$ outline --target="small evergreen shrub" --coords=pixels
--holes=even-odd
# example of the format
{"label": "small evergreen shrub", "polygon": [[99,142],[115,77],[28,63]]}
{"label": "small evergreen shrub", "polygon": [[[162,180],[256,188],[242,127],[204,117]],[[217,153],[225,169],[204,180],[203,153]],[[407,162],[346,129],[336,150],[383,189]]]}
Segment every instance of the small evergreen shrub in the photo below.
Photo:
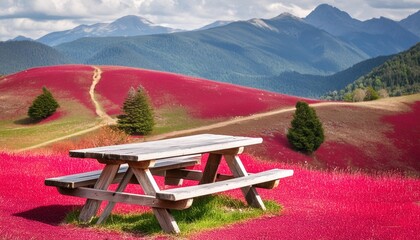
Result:
{"label": "small evergreen shrub", "polygon": [[148,95],[144,88],[140,86],[136,92],[131,86],[128,95],[123,104],[123,109],[124,114],[118,116],[117,127],[122,130],[128,134],[135,134],[146,135],[152,132],[153,128],[155,124],[154,119],[153,112]]}
{"label": "small evergreen shrub", "polygon": [[34,119],[32,120],[38,121],[46,118],[54,113],[59,106],[58,102],[56,101],[49,90],[45,87],[42,88],[43,92],[41,95],[37,96],[28,110],[28,114],[29,118]]}
{"label": "small evergreen shrub", "polygon": [[324,132],[322,124],[316,114],[315,110],[308,105],[307,103],[303,102],[297,102],[294,117],[291,123],[292,126],[289,130],[287,136],[289,142],[292,146],[293,149],[306,153],[311,153],[317,150],[324,141]]}

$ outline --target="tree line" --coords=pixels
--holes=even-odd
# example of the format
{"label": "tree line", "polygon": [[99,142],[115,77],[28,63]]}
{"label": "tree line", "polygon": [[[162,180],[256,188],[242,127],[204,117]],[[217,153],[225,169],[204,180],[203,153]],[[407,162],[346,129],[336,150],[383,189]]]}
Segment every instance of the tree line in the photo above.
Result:
{"label": "tree line", "polygon": [[395,56],[380,66],[374,69],[368,74],[359,78],[354,82],[348,85],[343,89],[328,92],[323,98],[329,100],[359,101],[374,100],[381,97],[398,96],[420,93],[420,42],[410,49]]}

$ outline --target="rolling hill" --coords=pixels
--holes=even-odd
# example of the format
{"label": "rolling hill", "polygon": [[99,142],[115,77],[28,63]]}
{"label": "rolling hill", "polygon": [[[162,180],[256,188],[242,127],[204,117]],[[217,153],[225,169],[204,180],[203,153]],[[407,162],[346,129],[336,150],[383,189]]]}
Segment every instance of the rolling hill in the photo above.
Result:
{"label": "rolling hill", "polygon": [[[156,129],[157,133],[166,131],[183,129],[193,126],[202,126],[219,121],[292,106],[301,98],[283,95],[270,92],[169,73],[123,67],[103,66],[99,82],[96,86],[94,94],[95,99],[106,113],[114,116],[121,113],[122,104],[131,86],[136,87],[141,84],[149,93],[156,111],[158,125]],[[23,148],[62,136],[65,133],[73,133],[89,129],[93,130],[100,126],[101,120],[97,115],[97,111],[90,90],[92,86],[95,68],[91,66],[79,65],[65,65],[61,66],[34,68],[14,74],[1,77],[0,82],[1,102],[0,109],[2,113],[0,117],[0,145],[16,148]],[[49,121],[33,125],[27,118],[27,110],[36,96],[40,94],[43,86],[48,88],[61,106],[56,114],[51,117],[53,121]],[[37,136],[40,131],[46,133],[41,136]],[[23,136],[18,139],[15,134]]]}
{"label": "rolling hill", "polygon": [[347,69],[334,74],[325,76],[321,75],[301,74],[297,72],[285,72],[277,76],[269,77],[261,80],[261,82],[270,84],[269,87],[272,91],[279,92],[290,95],[303,96],[317,99],[324,95],[327,92],[343,88],[369,72],[374,68],[379,66],[392,57],[392,56],[382,56],[366,60],[356,64]]}
{"label": "rolling hill", "polygon": [[327,98],[333,98],[337,100],[343,100],[345,95],[351,95],[357,88],[364,89],[370,86],[377,91],[386,90],[387,95],[392,96],[397,96],[413,94],[420,92],[420,42],[413,47],[406,51],[395,55],[379,66],[359,78],[355,81],[340,89],[333,92],[329,92]]}
{"label": "rolling hill", "polygon": [[[120,113],[121,106],[129,88],[140,84],[148,91],[155,109],[156,119],[158,124],[151,139],[204,132],[236,135],[259,136],[264,138],[264,144],[251,149],[248,153],[265,159],[296,164],[301,164],[323,169],[350,169],[366,171],[397,171],[409,174],[419,175],[420,169],[417,159],[420,141],[418,126],[416,119],[419,110],[420,94],[399,98],[392,98],[366,103],[348,103],[318,102],[311,100],[201,79],[143,69],[108,66],[102,66],[100,80],[94,89],[94,95],[99,104],[109,115],[114,116]],[[72,65],[64,66],[37,68],[0,78],[0,90],[3,94],[1,109],[3,113],[0,123],[1,148],[12,149],[24,148],[57,137],[100,126],[100,122],[89,92],[92,82],[92,77],[95,70],[92,66]],[[315,108],[324,126],[326,141],[314,155],[309,156],[292,151],[285,136],[293,115],[294,106],[297,100],[307,101]],[[61,105],[58,115],[53,115],[50,120],[37,124],[25,123],[25,111],[42,86],[48,87]],[[80,136],[73,140],[94,139],[95,131],[88,135]]]}
{"label": "rolling hill", "polygon": [[50,47],[40,43],[33,41],[28,41],[14,41],[0,42],[0,75],[3,75],[18,72],[30,68],[40,66],[46,66],[64,64],[70,63],[70,60],[60,52]]}

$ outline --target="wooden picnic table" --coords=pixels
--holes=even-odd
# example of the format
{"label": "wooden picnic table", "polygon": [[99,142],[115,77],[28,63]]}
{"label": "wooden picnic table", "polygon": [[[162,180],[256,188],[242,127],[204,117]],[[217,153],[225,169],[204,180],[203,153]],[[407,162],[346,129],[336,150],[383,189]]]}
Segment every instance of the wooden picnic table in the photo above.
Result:
{"label": "wooden picnic table", "polygon": [[[248,174],[238,155],[248,146],[262,143],[262,138],[255,138],[208,134],[190,136],[147,142],[100,147],[70,151],[70,156],[78,158],[93,158],[105,165],[104,170],[46,179],[44,184],[57,187],[60,193],[79,197],[88,198],[79,215],[79,220],[86,222],[91,220],[96,214],[102,201],[108,201],[108,204],[99,219],[98,223],[104,222],[111,212],[116,202],[136,204],[152,207],[153,212],[164,231],[170,233],[180,233],[179,227],[168,209],[184,209],[190,207],[195,197],[207,195],[233,189],[240,188],[248,204],[254,207],[265,209],[264,204],[256,190],[257,187],[264,188],[273,188],[277,186],[279,179],[293,175],[293,170],[274,169],[258,173]],[[152,175],[164,175],[166,184],[181,185],[183,179],[199,180],[198,185],[161,190]],[[199,157],[207,152],[209,155],[203,172],[185,168],[199,163]],[[142,187],[144,194],[123,193],[129,182],[137,183]],[[218,174],[218,168],[223,156],[232,174],[231,176]],[[115,191],[107,190],[111,183],[119,183]]]}

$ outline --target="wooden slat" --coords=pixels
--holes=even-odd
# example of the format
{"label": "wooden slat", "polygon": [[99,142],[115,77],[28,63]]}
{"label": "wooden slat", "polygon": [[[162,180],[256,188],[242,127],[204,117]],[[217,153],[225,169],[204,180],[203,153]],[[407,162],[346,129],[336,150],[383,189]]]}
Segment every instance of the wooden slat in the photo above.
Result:
{"label": "wooden slat", "polygon": [[[200,181],[202,177],[203,173],[199,170],[181,169],[172,169],[174,170],[169,170],[165,173],[161,173],[160,176],[168,177],[173,178],[178,178],[187,180]],[[279,180],[274,180],[274,181],[257,184],[253,185],[253,187],[260,188],[268,189],[272,189],[278,186],[279,182]],[[232,175],[220,174],[217,174],[216,181],[222,181],[231,179],[236,178]],[[248,173],[248,175],[252,175],[254,173]]]}
{"label": "wooden slat", "polygon": [[200,135],[196,135],[184,137],[154,141],[139,143],[127,144],[94,148],[77,150],[70,151],[70,156],[82,158],[93,158],[107,160],[113,160],[117,161],[121,160],[128,161],[134,161],[157,160],[171,157],[182,156],[212,152],[243,147],[251,145],[262,143],[262,138],[256,138],[242,137],[208,134],[202,134]]}
{"label": "wooden slat", "polygon": [[197,197],[225,191],[238,188],[255,185],[260,183],[273,181],[281,178],[288,177],[293,175],[293,170],[287,170],[274,169],[258,173],[257,173],[243,177],[240,177],[224,181],[217,182],[208,184],[204,184],[193,186],[183,187],[161,191],[156,193],[157,198],[166,200],[175,201]]}
{"label": "wooden slat", "polygon": [[81,187],[76,189],[72,189],[58,188],[60,193],[64,195],[75,196],[85,198],[93,199],[103,201],[113,201],[121,203],[133,204],[151,207],[173,209],[182,210],[190,207],[194,199],[189,199],[178,201],[167,201],[159,199],[153,196],[133,194],[131,193],[117,192],[88,188]]}
{"label": "wooden slat", "polygon": [[[101,174],[102,170],[93,171],[84,173],[75,174],[59,177],[45,179],[45,185],[49,186],[53,186],[67,188],[74,188],[87,186],[95,184]],[[150,169],[152,173],[173,169],[182,168],[186,167],[193,166],[199,163],[201,155],[195,155],[193,156],[183,157],[166,159],[157,161],[155,165]],[[113,181],[113,183],[120,182],[122,178],[127,170],[129,164],[122,164],[120,168]]]}

